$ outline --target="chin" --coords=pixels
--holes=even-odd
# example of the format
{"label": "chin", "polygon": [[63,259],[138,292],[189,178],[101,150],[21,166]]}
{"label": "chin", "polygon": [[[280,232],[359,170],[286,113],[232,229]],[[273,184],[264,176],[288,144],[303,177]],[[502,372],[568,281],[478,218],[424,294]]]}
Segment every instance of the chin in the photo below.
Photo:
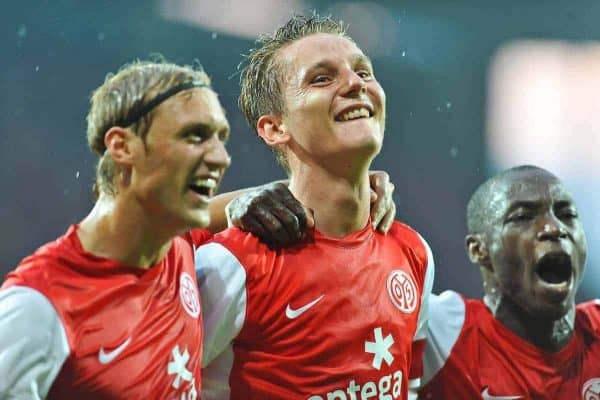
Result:
{"label": "chin", "polygon": [[550,303],[542,304],[538,305],[533,309],[532,316],[540,318],[546,320],[559,320],[569,313],[570,310],[575,306],[573,298],[570,298],[560,303]]}
{"label": "chin", "polygon": [[210,218],[210,214],[208,210],[203,210],[201,211],[197,211],[193,212],[186,216],[185,223],[190,229],[195,228],[207,228],[210,224],[211,220]]}

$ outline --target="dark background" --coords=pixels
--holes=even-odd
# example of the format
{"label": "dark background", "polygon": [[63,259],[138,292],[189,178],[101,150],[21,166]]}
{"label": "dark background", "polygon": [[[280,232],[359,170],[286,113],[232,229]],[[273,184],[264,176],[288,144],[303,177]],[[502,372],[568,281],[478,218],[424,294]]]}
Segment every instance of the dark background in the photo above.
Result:
{"label": "dark background", "polygon": [[[283,174],[270,153],[246,125],[236,105],[239,90],[236,67],[253,40],[163,17],[160,10],[168,5],[169,1],[86,1],[5,2],[0,19],[0,222],[0,278],[40,245],[64,233],[68,226],[82,219],[91,207],[95,159],[86,147],[85,120],[91,90],[100,85],[106,73],[135,58],[146,58],[157,51],[178,64],[198,59],[209,73],[233,126],[229,149],[234,161],[223,182],[222,190],[229,190],[282,178]],[[473,297],[481,294],[479,271],[467,261],[463,247],[465,205],[474,188],[494,170],[484,152],[487,70],[491,57],[500,45],[515,38],[543,38],[579,40],[600,40],[600,1],[551,2],[547,1],[391,1],[351,2],[305,1],[303,10],[314,9],[322,13],[343,11],[347,5],[368,11],[350,18],[350,31],[372,57],[378,78],[387,92],[388,121],[385,146],[373,167],[389,171],[395,185],[399,217],[424,234],[436,256],[436,291],[453,288]],[[598,297],[599,282],[588,282],[581,299]],[[257,16],[270,10],[256,7]],[[597,268],[590,261],[587,270]],[[590,238],[590,249],[596,245]]]}

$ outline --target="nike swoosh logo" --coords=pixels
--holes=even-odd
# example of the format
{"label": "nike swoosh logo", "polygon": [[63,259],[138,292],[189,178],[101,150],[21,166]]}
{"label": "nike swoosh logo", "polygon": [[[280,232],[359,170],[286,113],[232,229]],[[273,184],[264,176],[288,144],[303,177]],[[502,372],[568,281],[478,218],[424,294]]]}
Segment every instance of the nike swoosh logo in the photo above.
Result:
{"label": "nike swoosh logo", "polygon": [[286,308],[286,316],[290,319],[294,319],[300,316],[301,315],[320,301],[324,296],[324,294],[307,304],[297,309],[292,309],[289,303],[288,304]]}
{"label": "nike swoosh logo", "polygon": [[490,395],[489,392],[489,387],[486,387],[484,391],[481,393],[482,397],[483,400],[513,400],[522,399],[525,397],[521,396],[498,396]]}
{"label": "nike swoosh logo", "polygon": [[102,346],[100,349],[98,355],[98,359],[101,364],[107,364],[114,360],[119,354],[121,354],[130,343],[132,338],[130,336],[128,339],[112,351],[106,352]]}

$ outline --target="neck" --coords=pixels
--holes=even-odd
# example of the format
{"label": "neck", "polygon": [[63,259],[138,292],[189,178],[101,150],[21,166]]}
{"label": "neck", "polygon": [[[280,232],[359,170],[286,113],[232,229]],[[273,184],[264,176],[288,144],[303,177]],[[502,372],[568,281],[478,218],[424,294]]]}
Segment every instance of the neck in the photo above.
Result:
{"label": "neck", "polygon": [[318,165],[302,164],[292,174],[289,187],[294,196],[306,206],[314,210],[315,228],[327,236],[342,237],[350,233],[363,229],[368,222],[370,210],[370,190],[368,174],[368,167],[352,178],[336,176]]}
{"label": "neck", "polygon": [[134,199],[128,199],[126,195],[118,194],[114,197],[102,194],[91,211],[80,224],[77,233],[84,249],[88,252],[97,256],[114,260],[133,266],[146,269],[161,261],[166,255],[171,245],[172,240],[179,232],[166,232],[159,221],[154,221]]}
{"label": "neck", "polygon": [[498,304],[495,314],[495,318],[514,333],[525,340],[539,348],[549,352],[555,352],[560,350],[566,346],[573,335],[574,330],[575,310],[574,304],[564,316],[557,320],[553,319],[536,318],[505,297],[503,297]]}

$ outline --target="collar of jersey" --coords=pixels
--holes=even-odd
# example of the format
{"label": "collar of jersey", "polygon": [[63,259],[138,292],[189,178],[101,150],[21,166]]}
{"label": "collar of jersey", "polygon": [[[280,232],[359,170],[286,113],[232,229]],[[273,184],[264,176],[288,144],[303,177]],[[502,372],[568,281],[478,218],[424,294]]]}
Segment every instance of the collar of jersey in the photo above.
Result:
{"label": "collar of jersey", "polygon": [[[73,260],[78,260],[76,268],[82,270],[91,268],[96,271],[103,271],[109,274],[132,274],[144,279],[152,279],[156,276],[161,273],[164,265],[164,259],[160,261],[156,264],[148,268],[141,268],[114,260],[92,254],[84,249],[77,234],[78,224],[72,224],[69,228],[64,238],[75,252],[71,255]],[[173,247],[174,243],[170,245]]]}
{"label": "collar of jersey", "polygon": [[358,247],[367,242],[372,236],[374,232],[372,224],[370,217],[365,227],[358,231],[352,232],[340,238],[328,236],[322,233],[315,228],[313,232],[314,241],[316,242],[337,247],[350,248]]}
{"label": "collar of jersey", "polygon": [[565,366],[573,356],[581,342],[579,334],[579,324],[576,317],[575,327],[573,335],[570,340],[564,348],[554,353],[543,350],[530,343],[514,333],[500,322],[495,319],[487,307],[483,305],[487,314],[489,314],[489,318],[486,318],[487,322],[479,321],[485,332],[485,335],[492,341],[496,343],[501,343],[503,348],[512,349],[508,354],[512,356],[516,356],[522,359],[530,365],[539,369],[539,360],[544,359],[547,367],[554,370],[565,368]]}

